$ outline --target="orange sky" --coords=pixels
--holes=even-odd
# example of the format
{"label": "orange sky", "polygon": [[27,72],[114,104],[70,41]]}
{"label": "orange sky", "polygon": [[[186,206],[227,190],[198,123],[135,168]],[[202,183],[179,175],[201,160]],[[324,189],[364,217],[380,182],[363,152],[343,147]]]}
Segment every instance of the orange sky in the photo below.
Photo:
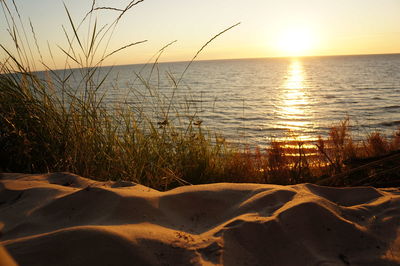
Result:
{"label": "orange sky", "polygon": [[[225,0],[214,1],[146,0],[131,9],[119,23],[107,48],[108,53],[131,42],[146,40],[148,42],[127,49],[109,58],[104,64],[126,64],[147,62],[161,47],[174,40],[178,40],[166,50],[160,61],[176,61],[189,60],[203,44],[220,31],[240,21],[241,25],[224,34],[214,41],[200,54],[199,59],[213,59],[318,55],[400,53],[400,0],[337,0],[333,1],[323,0],[255,0],[251,1]],[[29,1],[16,1],[22,15],[30,18],[36,30],[39,45],[45,60],[49,60],[50,56],[47,50],[47,40],[52,48],[56,67],[62,67],[65,57],[57,46],[66,47],[67,42],[62,29],[63,24],[71,34],[71,29],[62,2],[57,0]],[[90,8],[91,1],[66,0],[65,2],[76,24]],[[96,11],[98,26],[110,23],[117,13],[116,11]],[[0,42],[7,47],[12,46],[5,28],[6,24],[2,16],[0,22],[1,27]],[[97,1],[98,6],[123,7],[131,1]],[[88,24],[84,24],[79,31],[83,42],[89,42]],[[28,23],[25,28],[30,29]]]}

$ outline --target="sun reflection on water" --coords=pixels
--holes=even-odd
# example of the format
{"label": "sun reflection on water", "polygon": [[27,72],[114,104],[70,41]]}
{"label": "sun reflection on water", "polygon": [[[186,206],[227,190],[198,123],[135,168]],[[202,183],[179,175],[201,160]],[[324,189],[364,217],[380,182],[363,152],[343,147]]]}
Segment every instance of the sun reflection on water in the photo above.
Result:
{"label": "sun reflection on water", "polygon": [[305,86],[305,74],[301,61],[295,60],[291,62],[289,67],[286,80],[282,87],[281,96],[280,108],[279,114],[283,122],[281,126],[289,131],[297,140],[311,140],[311,137],[304,131],[312,125],[310,107],[310,99]]}

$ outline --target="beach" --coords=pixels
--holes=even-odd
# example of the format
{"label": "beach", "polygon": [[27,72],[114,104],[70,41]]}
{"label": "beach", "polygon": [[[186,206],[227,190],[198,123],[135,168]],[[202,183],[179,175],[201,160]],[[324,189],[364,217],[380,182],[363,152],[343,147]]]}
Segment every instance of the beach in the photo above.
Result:
{"label": "beach", "polygon": [[0,185],[0,221],[2,229],[0,243],[19,265],[400,265],[400,189],[363,187],[341,188],[325,187],[309,184],[284,186],[263,184],[250,184],[226,183],[185,186],[162,192],[130,182],[103,182],[91,180],[69,173],[56,173],[40,175],[14,174],[1,174]]}

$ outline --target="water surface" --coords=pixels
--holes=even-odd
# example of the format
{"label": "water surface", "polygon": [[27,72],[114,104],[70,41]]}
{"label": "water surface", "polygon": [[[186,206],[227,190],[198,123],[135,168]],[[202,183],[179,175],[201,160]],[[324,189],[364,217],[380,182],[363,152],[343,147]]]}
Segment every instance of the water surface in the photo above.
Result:
{"label": "water surface", "polygon": [[[176,89],[172,80],[178,81],[188,62],[162,63],[152,70],[152,65],[130,65],[113,67],[102,89],[108,91],[105,100],[109,103],[130,104],[134,110],[139,104],[155,120],[162,120],[169,110],[169,118],[182,121],[193,115],[196,121],[201,120],[203,127],[223,134],[227,139],[261,146],[265,146],[273,139],[295,138],[305,140],[315,140],[319,135],[326,136],[331,126],[347,117],[350,118],[356,138],[376,130],[389,135],[400,126],[400,54],[393,55],[372,55],[294,58],[224,60],[194,62],[185,74]],[[145,88],[142,81],[138,78],[138,73],[144,79],[149,81],[152,92]],[[100,73],[108,72],[110,67],[104,67]],[[181,117],[173,115],[177,109]],[[143,94],[147,100],[142,99]]]}

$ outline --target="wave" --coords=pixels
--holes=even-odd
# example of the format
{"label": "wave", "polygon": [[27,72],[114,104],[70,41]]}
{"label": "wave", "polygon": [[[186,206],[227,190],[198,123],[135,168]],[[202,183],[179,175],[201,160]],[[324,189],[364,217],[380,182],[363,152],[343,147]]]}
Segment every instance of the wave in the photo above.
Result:
{"label": "wave", "polygon": [[383,122],[378,124],[378,126],[391,127],[395,126],[400,125],[400,120],[396,120],[396,121]]}

